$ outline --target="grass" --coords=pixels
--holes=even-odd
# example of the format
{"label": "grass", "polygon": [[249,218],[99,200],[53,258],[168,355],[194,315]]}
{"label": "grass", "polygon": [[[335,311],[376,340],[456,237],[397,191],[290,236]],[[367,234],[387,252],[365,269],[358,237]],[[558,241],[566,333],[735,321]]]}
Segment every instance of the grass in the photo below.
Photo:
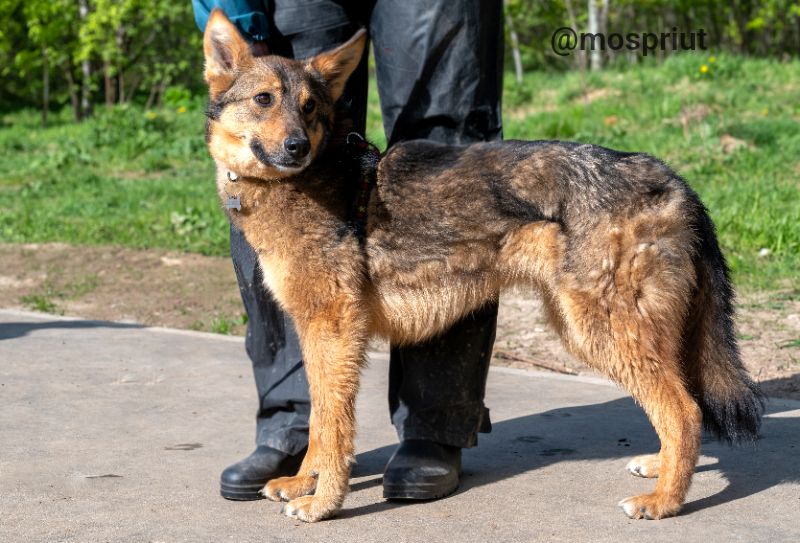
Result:
{"label": "grass", "polygon": [[791,348],[800,348],[800,338],[797,339],[789,340],[781,343],[779,346],[780,349]]}
{"label": "grass", "polygon": [[63,314],[63,311],[52,301],[50,292],[43,294],[34,294],[22,296],[20,300],[27,307],[35,311],[54,314]]}
{"label": "grass", "polygon": [[[791,288],[800,280],[800,127],[800,61],[782,62],[721,55],[709,63],[707,57],[685,55],[670,57],[663,65],[591,74],[570,73],[556,78],[548,74],[530,74],[519,89],[507,84],[505,120],[506,137],[526,139],[550,138],[584,141],[628,151],[644,151],[662,158],[688,180],[706,203],[717,226],[719,236],[738,283],[750,289]],[[698,68],[704,63],[710,70],[704,74]]]}
{"label": "grass", "polygon": [[[782,62],[721,55],[712,62],[704,55],[675,55],[662,64],[612,68],[600,73],[527,73],[521,86],[509,75],[506,80],[504,120],[505,138],[578,140],[620,149],[648,152],[665,160],[688,180],[708,205],[738,283],[748,289],[791,288],[797,284],[800,258],[800,60]],[[203,99],[197,98],[147,112],[135,106],[100,109],[94,118],[79,125],[70,121],[68,111],[53,116],[50,125],[42,128],[37,112],[24,110],[0,117],[0,239],[7,242],[65,241],[74,244],[113,244],[139,248],[157,247],[224,256],[228,250],[226,221],[216,202],[212,165],[204,147]],[[373,80],[367,137],[385,146]],[[707,74],[700,71],[702,63],[709,67]],[[218,329],[230,326],[220,321]]]}
{"label": "grass", "polygon": [[229,335],[235,332],[237,328],[247,325],[247,314],[243,313],[238,316],[232,318],[225,315],[218,314],[214,316],[208,326],[203,320],[196,320],[190,325],[190,329],[197,331],[211,331],[209,332],[225,335]]}
{"label": "grass", "polygon": [[184,114],[177,108],[163,108],[156,112],[146,112],[136,107],[120,107],[102,110],[91,120],[81,124],[71,123],[65,111],[47,127],[42,128],[36,112],[26,111],[4,116],[0,125],[0,236],[4,241],[17,242],[63,241],[75,244],[113,244],[139,248],[163,247],[206,254],[224,254],[228,249],[226,219],[219,209],[214,190],[212,164],[207,156],[203,135],[202,101],[196,100]]}
{"label": "grass", "polygon": [[230,334],[234,327],[239,326],[247,325],[247,315],[243,313],[237,318],[232,319],[227,317],[224,315],[219,315],[214,318],[209,329],[215,333],[227,335]]}
{"label": "grass", "polygon": [[[57,283],[57,280],[47,280],[38,292],[25,295],[20,298],[20,302],[25,306],[35,311],[57,314],[63,314],[63,309],[56,303],[66,300],[76,300],[92,292],[97,288],[99,281],[97,275],[91,274],[69,282]],[[51,270],[47,274],[59,277],[54,273],[56,270]]]}

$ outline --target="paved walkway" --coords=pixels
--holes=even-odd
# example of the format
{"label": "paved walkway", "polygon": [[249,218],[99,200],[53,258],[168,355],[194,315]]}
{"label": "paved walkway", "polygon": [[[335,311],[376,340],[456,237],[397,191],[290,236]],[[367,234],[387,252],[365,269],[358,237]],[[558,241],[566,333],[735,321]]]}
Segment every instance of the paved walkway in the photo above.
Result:
{"label": "paved walkway", "polygon": [[655,482],[631,477],[623,470],[628,457],[656,450],[657,439],[641,411],[619,389],[599,381],[498,368],[491,371],[487,396],[494,423],[494,433],[481,437],[480,447],[465,452],[463,485],[455,496],[436,502],[401,505],[381,500],[381,472],[397,440],[388,421],[386,401],[387,360],[384,354],[374,354],[359,399],[358,463],[344,511],[335,519],[310,526],[279,515],[280,506],[267,501],[236,503],[219,498],[217,477],[222,468],[251,451],[256,394],[241,339],[213,335],[0,311],[0,538],[2,542],[63,541],[200,542],[358,541],[401,542],[519,541],[776,542],[800,542],[800,402],[772,400],[759,446],[733,449],[710,442],[703,445],[703,455],[683,515],[662,521],[630,521],[615,505],[620,498],[650,490]]}

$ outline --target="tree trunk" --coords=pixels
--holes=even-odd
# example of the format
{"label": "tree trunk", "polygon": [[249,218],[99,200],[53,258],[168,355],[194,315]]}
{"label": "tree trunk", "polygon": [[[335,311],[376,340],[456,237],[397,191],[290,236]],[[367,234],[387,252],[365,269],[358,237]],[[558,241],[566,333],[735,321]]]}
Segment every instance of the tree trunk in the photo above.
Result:
{"label": "tree trunk", "polygon": [[[638,15],[636,11],[633,2],[628,7],[628,22],[632,25],[631,28],[641,28],[638,24]],[[636,51],[632,49],[628,49],[627,56],[629,64],[634,65],[638,62],[638,56]]]}
{"label": "tree trunk", "polygon": [[73,109],[74,117],[76,121],[81,121],[82,117],[82,111],[81,113],[80,103],[72,70],[73,69],[71,61],[66,61],[64,71],[68,86],[68,92],[72,109]]}
{"label": "tree trunk", "polygon": [[[607,24],[608,20],[608,12],[609,8],[610,0],[602,0],[602,7],[600,12],[599,21],[599,25],[600,31],[605,37],[607,40],[608,34]],[[604,56],[607,56],[606,60],[610,60],[612,51],[609,47],[606,53],[601,50],[601,63]]]}
{"label": "tree trunk", "polygon": [[602,7],[600,13],[600,18],[599,23],[600,31],[607,35],[608,32],[607,25],[610,0],[602,0]]}
{"label": "tree trunk", "polygon": [[118,89],[118,103],[123,104],[126,98],[125,88],[125,84],[123,74],[121,68],[117,76]]}
{"label": "tree trunk", "polygon": [[158,84],[153,83],[151,87],[148,97],[145,104],[145,109],[148,110],[152,107],[155,102],[158,90]]}
{"label": "tree trunk", "polygon": [[[598,34],[600,31],[600,12],[597,0],[588,0],[588,32],[591,34]],[[589,53],[591,71],[599,71],[602,67],[602,51],[600,48],[601,39],[596,38],[592,49]]]}
{"label": "tree trunk", "polygon": [[91,72],[90,64],[88,60],[83,60],[81,63],[81,70],[82,74],[81,83],[81,93],[80,106],[82,111],[82,115],[84,118],[90,115],[92,110],[90,98]]}
{"label": "tree trunk", "polygon": [[[87,58],[81,61],[81,71],[82,75],[81,82],[81,90],[80,105],[82,117],[88,116],[91,112],[90,89],[91,91],[91,67],[89,59]],[[88,5],[87,0],[79,0],[79,16],[82,23],[83,23],[88,15]]]}
{"label": "tree trunk", "polygon": [[[795,35],[796,33],[796,45],[797,49],[795,50],[800,50],[800,15],[796,15],[798,16],[795,16],[796,26],[795,31],[796,29]],[[785,53],[788,51],[789,53],[793,50],[791,44],[790,46]]]}
{"label": "tree trunk", "polygon": [[[125,68],[123,63],[119,61],[118,66],[117,82],[118,80],[118,101],[120,104],[124,103],[126,98],[124,78],[124,70]],[[121,55],[121,58],[125,58],[124,43],[124,38],[125,32],[124,27],[121,25],[117,27],[115,36],[118,54]]]}
{"label": "tree trunk", "polygon": [[46,125],[48,121],[50,94],[49,61],[46,46],[42,48],[43,66],[43,70],[42,74],[43,82],[42,105],[42,121],[43,125]]}
{"label": "tree trunk", "polygon": [[157,107],[161,105],[163,98],[168,82],[166,79],[161,79],[163,80],[159,83],[157,96],[156,97],[155,104]]}
{"label": "tree trunk", "polygon": [[129,86],[125,93],[126,99],[130,102],[134,98],[140,84],[141,84],[143,77],[140,75],[133,77]]}
{"label": "tree trunk", "polygon": [[516,81],[518,85],[521,85],[523,81],[523,70],[519,45],[519,39],[514,27],[513,20],[510,14],[507,10],[508,0],[504,0],[504,5],[506,8],[505,18],[508,28],[511,41],[512,55],[515,69]]}
{"label": "tree trunk", "polygon": [[111,73],[111,62],[108,60],[104,60],[103,70],[104,76],[104,88],[105,102],[106,106],[113,106],[116,101],[116,95],[115,80]]}
{"label": "tree trunk", "polygon": [[751,5],[749,0],[739,0],[732,3],[734,18],[740,42],[739,45],[739,51],[744,54],[752,53],[752,44],[750,38],[750,31],[747,30],[747,23],[750,19]]}
{"label": "tree trunk", "polygon": [[[710,18],[711,26],[713,34],[717,37],[718,41],[718,45],[720,48],[724,47],[726,43],[730,44],[727,37],[727,33],[724,33],[722,29],[722,24],[720,21],[718,10],[711,8],[708,12]],[[688,31],[690,27],[687,27],[687,31]]]}
{"label": "tree trunk", "polygon": [[[565,2],[569,18],[571,27],[575,32],[579,32],[576,15],[571,0],[567,0]],[[577,52],[576,59],[578,66],[581,71],[585,71],[587,66],[587,61],[586,52],[578,46],[576,49]]]}

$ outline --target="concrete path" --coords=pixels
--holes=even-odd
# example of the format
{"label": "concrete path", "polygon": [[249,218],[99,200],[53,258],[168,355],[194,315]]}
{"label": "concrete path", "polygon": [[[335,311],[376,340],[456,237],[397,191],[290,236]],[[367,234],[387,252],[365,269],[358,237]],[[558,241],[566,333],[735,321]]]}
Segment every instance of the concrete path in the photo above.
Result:
{"label": "concrete path", "polygon": [[481,437],[480,446],[465,453],[463,485],[456,495],[441,501],[408,505],[385,502],[381,497],[381,472],[397,441],[388,419],[386,401],[387,360],[384,354],[374,354],[359,399],[358,463],[344,511],[335,519],[310,526],[279,515],[280,505],[265,501],[236,503],[218,497],[218,472],[252,450],[256,395],[241,339],[121,324],[66,319],[0,310],[0,542],[44,541],[209,542],[353,541],[404,542],[516,541],[777,542],[800,542],[800,402],[772,400],[759,446],[734,449],[707,442],[683,515],[662,521],[629,521],[615,505],[620,498],[650,490],[655,481],[634,478],[623,471],[627,458],[657,449],[656,436],[639,408],[619,389],[600,381],[498,368],[491,370],[487,397],[494,423],[494,433]]}

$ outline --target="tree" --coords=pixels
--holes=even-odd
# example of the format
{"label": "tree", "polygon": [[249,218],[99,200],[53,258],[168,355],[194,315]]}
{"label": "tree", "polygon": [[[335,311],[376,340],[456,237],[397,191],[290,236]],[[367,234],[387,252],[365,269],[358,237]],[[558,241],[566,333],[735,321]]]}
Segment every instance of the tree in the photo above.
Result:
{"label": "tree", "polygon": [[[0,109],[40,106],[45,122],[49,108],[70,105],[77,120],[87,116],[97,104],[111,105],[135,101],[149,107],[158,105],[170,86],[181,86],[179,94],[204,92],[202,77],[202,37],[194,23],[190,3],[155,0],[0,0]],[[778,57],[795,56],[800,52],[800,0],[646,0],[588,0],[584,3],[577,0],[504,0],[509,68],[515,71],[518,82],[525,69],[586,69],[589,60],[584,52],[575,49],[569,57],[556,56],[551,49],[551,37],[556,29],[567,26],[578,32],[668,31],[674,25],[686,31],[707,30],[709,47],[748,54]],[[627,55],[631,62],[651,61],[633,52],[605,50],[592,53],[591,65],[596,70],[616,55]]]}
{"label": "tree", "polygon": [[509,34],[516,79],[518,85],[522,83],[523,79],[523,71],[522,60],[519,45],[519,39],[514,27],[514,22],[508,8],[508,0],[504,0],[505,22]]}
{"label": "tree", "polygon": [[[602,34],[606,34],[608,15],[608,9],[610,0],[588,0],[588,32],[593,35]],[[596,45],[589,53],[591,67],[592,71],[596,71],[602,68],[604,50],[599,45],[604,43],[605,38],[595,40]]]}
{"label": "tree", "polygon": [[81,120],[83,114],[76,84],[74,58],[78,43],[77,36],[79,25],[79,14],[76,4],[68,0],[30,0],[19,3],[23,6],[21,12],[27,24],[27,36],[32,47],[20,49],[15,56],[15,64],[22,78],[35,70],[41,69],[43,74],[47,74],[43,79],[42,95],[48,97],[42,100],[43,108],[48,108],[50,99],[50,66],[59,66],[67,82],[68,92],[76,119]]}

